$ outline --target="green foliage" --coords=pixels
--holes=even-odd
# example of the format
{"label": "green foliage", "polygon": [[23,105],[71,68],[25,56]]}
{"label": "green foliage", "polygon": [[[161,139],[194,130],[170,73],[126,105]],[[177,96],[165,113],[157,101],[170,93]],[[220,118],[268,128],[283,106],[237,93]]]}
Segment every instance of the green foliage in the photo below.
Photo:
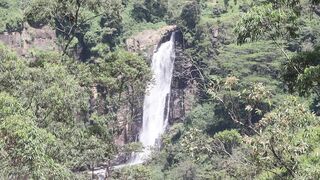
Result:
{"label": "green foliage", "polygon": [[241,143],[242,139],[241,135],[235,130],[224,130],[226,131],[222,131],[214,135],[214,139],[215,137],[216,141],[218,141],[222,143],[225,149],[228,153],[232,153],[232,150]]}
{"label": "green foliage", "polygon": [[200,20],[200,12],[201,14],[200,8],[198,2],[194,1],[193,1],[190,3],[186,4],[182,10],[182,12],[180,16],[182,21],[182,24],[187,27],[187,28],[191,30],[194,29],[199,22]]}
{"label": "green foliage", "polygon": [[[315,48],[315,51],[302,52],[292,57],[289,56],[275,40],[278,37],[284,38],[292,37],[297,35],[298,19],[299,17],[301,22],[305,22],[305,16],[300,12],[304,12],[301,7],[306,6],[299,1],[294,0],[290,1],[270,1],[267,6],[265,5],[252,8],[252,11],[243,16],[235,29],[238,36],[237,42],[241,44],[249,40],[253,41],[259,39],[267,37],[272,39],[275,43],[282,51],[286,57],[287,61],[284,63],[283,70],[283,79],[287,84],[290,92],[296,91],[303,95],[310,95],[310,93],[319,93],[318,89],[319,69],[317,59],[319,48]],[[310,1],[305,3],[311,5],[308,3],[315,4],[319,2]],[[293,49],[300,51],[298,47]]]}
{"label": "green foliage", "polygon": [[[229,1],[231,0],[223,0],[225,9],[228,9],[229,5]],[[237,0],[234,0],[235,5],[237,2]]]}
{"label": "green foliage", "polygon": [[58,140],[50,133],[44,129],[38,128],[32,120],[34,117],[32,116],[30,111],[23,109],[23,106],[19,103],[17,99],[6,93],[0,93],[0,107],[1,111],[0,122],[0,150],[1,170],[0,177],[5,178],[14,177],[18,178],[27,177],[35,178],[36,179],[44,176],[58,178],[70,178],[72,173],[59,163],[56,159],[55,147]]}
{"label": "green foliage", "polygon": [[123,147],[122,152],[130,154],[130,153],[135,152],[141,152],[143,148],[142,144],[139,142],[131,142],[133,143],[129,143],[127,144]]}
{"label": "green foliage", "polygon": [[133,6],[132,12],[131,12],[134,19],[139,22],[144,21],[149,22],[153,22],[153,23],[161,21],[162,18],[164,18],[167,12],[168,8],[168,0],[144,0],[144,2],[142,3],[135,3]]}
{"label": "green foliage", "polygon": [[[123,49],[125,39],[135,33],[147,29],[156,29],[167,24],[177,24],[183,35],[183,41],[177,44],[179,61],[192,65],[189,81],[197,84],[198,101],[187,115],[186,121],[173,124],[162,137],[162,149],[154,154],[150,160],[143,165],[114,170],[111,178],[116,179],[319,179],[319,133],[319,118],[294,98],[282,103],[285,87],[280,80],[280,72],[290,92],[298,92],[302,95],[312,95],[314,110],[319,102],[319,48],[312,46],[318,42],[319,28],[318,17],[307,18],[306,12],[313,11],[318,12],[315,6],[309,9],[308,5],[317,5],[318,1],[276,0],[261,1],[241,0],[236,1],[178,0],[115,0],[90,0],[46,1],[42,0],[8,1],[0,0],[0,32],[20,31],[25,21],[37,28],[47,24],[56,29],[59,45],[63,48],[63,53],[44,52],[32,50],[32,60],[28,61],[17,56],[1,44],[0,49],[0,179],[78,179],[87,177],[75,175],[79,171],[93,169],[103,163],[110,162],[118,152],[128,155],[142,149],[141,144],[133,142],[119,148],[114,142],[116,137],[121,134],[127,134],[132,128],[130,123],[136,123],[134,115],[141,113],[141,106],[146,84],[152,75],[144,58]],[[280,67],[284,60],[280,54],[281,50],[287,57],[282,70]],[[283,48],[293,51],[299,51],[296,55],[288,53]],[[310,102],[312,98],[306,97],[303,101]],[[126,115],[120,120],[116,118],[120,115]],[[277,41],[279,37],[288,41]],[[254,43],[242,44],[253,40]],[[70,57],[79,55],[79,59]],[[231,31],[235,28],[236,35]]]}
{"label": "green foliage", "polygon": [[170,173],[168,173],[167,178],[171,180],[176,179],[194,179],[199,178],[197,174],[197,168],[195,164],[189,161],[184,161],[175,168],[174,167]]}
{"label": "green foliage", "polygon": [[[164,163],[164,176],[169,179],[178,179],[186,177],[193,178],[220,178],[233,179],[236,177],[245,179],[251,177],[262,179],[298,179],[306,177],[312,179],[319,177],[319,172],[317,168],[319,165],[319,150],[318,145],[320,141],[319,137],[319,118],[310,112],[305,106],[300,104],[298,100],[294,98],[290,98],[275,110],[265,115],[259,123],[255,127],[258,133],[253,136],[242,136],[235,130],[228,130],[216,133],[213,137],[209,137],[199,130],[195,129],[191,129],[179,131],[180,136],[172,135],[177,138],[171,138],[171,143],[165,138],[165,145],[161,157],[166,156],[166,163]],[[176,134],[175,127],[168,134]],[[157,158],[153,161],[159,162]],[[148,167],[153,167],[151,163]]]}
{"label": "green foliage", "polygon": [[144,166],[141,166],[137,165],[137,166],[121,169],[121,171],[119,172],[115,172],[112,178],[115,179],[136,179],[147,180],[152,178],[150,169]]}
{"label": "green foliage", "polygon": [[132,15],[135,20],[139,22],[143,21],[150,22],[151,22],[151,16],[149,10],[144,7],[145,6],[139,3],[133,5]]}
{"label": "green foliage", "polygon": [[[306,91],[313,91],[317,88],[318,80],[317,64],[311,63],[310,58],[301,61],[294,58],[287,63],[288,71],[282,71],[281,66],[284,60],[280,53],[285,52],[287,60],[292,55],[284,50],[286,41],[277,41],[282,38],[290,41],[292,37],[296,37],[300,43],[311,37],[313,43],[317,42],[316,22],[317,18],[310,20],[304,16],[304,20],[299,19],[300,14],[306,12],[306,5],[295,0],[291,1],[284,1],[237,1],[232,4],[227,1],[212,2],[207,1],[169,2],[177,5],[175,11],[169,6],[169,11],[174,17],[168,22],[177,22],[183,34],[184,39],[183,43],[184,51],[180,58],[192,64],[194,68],[193,77],[199,84],[201,94],[200,101],[190,112],[186,121],[182,123],[174,124],[163,137],[163,149],[148,162],[145,167],[162,170],[165,179],[293,179],[290,174],[290,169],[294,169],[294,179],[301,179],[305,177],[311,179],[318,179],[318,170],[312,166],[318,167],[317,154],[319,150],[315,147],[318,143],[318,118],[307,109],[296,101],[283,103],[284,95],[284,86],[280,80],[280,72],[289,72],[287,76],[293,87],[298,90],[298,77],[307,84],[304,87]],[[212,17],[212,7],[223,6],[222,2],[229,8],[218,18]],[[268,143],[274,145],[276,153],[281,155],[282,161],[274,155]],[[248,6],[249,12],[243,16],[241,7],[244,3]],[[249,41],[256,42],[236,47],[237,42],[241,44]],[[292,71],[294,66],[300,66],[299,73]],[[235,37],[231,30],[236,26],[237,33]],[[298,25],[307,28],[299,32]],[[237,19],[242,16],[240,23],[235,23]],[[307,69],[305,76],[303,69]],[[295,76],[290,76],[294,72]],[[309,158],[307,154],[312,154]]]}
{"label": "green foliage", "polygon": [[236,124],[243,128],[244,132],[248,131],[252,133],[258,133],[253,129],[253,124],[257,122],[261,119],[262,115],[269,111],[271,104],[270,100],[271,96],[271,92],[261,83],[253,84],[248,87],[248,89],[242,89],[239,85],[239,79],[231,76],[222,81],[219,79],[215,79],[211,82],[207,92],[212,99],[221,105],[227,113],[230,119]]}
{"label": "green foliage", "polygon": [[201,104],[203,105],[199,105],[193,109],[190,113],[187,118],[187,123],[188,123],[190,127],[196,128],[207,132],[210,134],[214,134],[214,133],[225,129],[230,127],[230,122],[229,122],[225,119],[223,119],[216,115],[215,114],[217,108],[218,107],[212,104]]}
{"label": "green foliage", "polygon": [[201,130],[195,129],[190,129],[190,130],[186,132],[179,143],[180,143],[182,149],[180,150],[184,153],[187,154],[192,157],[195,161],[202,162],[208,160],[213,154],[213,147],[210,145],[212,141],[213,140],[206,135],[201,132]]}
{"label": "green foliage", "polygon": [[54,1],[50,1],[50,2],[44,0],[34,1],[36,0],[32,1],[31,2],[27,9],[25,14],[27,22],[33,26],[37,27],[48,24],[51,17],[52,16],[51,11],[54,6]]}
{"label": "green foliage", "polygon": [[313,51],[299,53],[295,56],[289,61],[284,64],[283,69],[283,77],[285,81],[288,85],[290,91],[296,91],[304,95],[309,94],[312,92],[314,92],[318,94],[320,93],[319,89],[320,79],[320,59],[319,61],[320,53],[320,48],[316,47]]}
{"label": "green foliage", "polygon": [[[121,103],[126,103],[134,107],[137,103],[138,98],[142,96],[144,92],[144,86],[150,75],[149,69],[145,61],[139,56],[121,49],[114,52],[104,59],[99,66],[88,65],[77,62],[73,62],[68,58],[62,57],[58,54],[52,53],[34,52],[35,61],[30,63],[19,58],[9,52],[3,47],[0,81],[1,81],[0,89],[18,98],[23,109],[28,109],[34,116],[31,121],[38,130],[43,130],[51,134],[56,140],[54,157],[62,168],[61,172],[86,167],[91,169],[95,167],[100,163],[109,161],[117,150],[113,141],[113,137],[117,127],[113,124],[115,119],[113,114]],[[91,104],[89,102],[91,84],[99,84],[101,88],[104,88],[111,93],[105,96],[110,104],[105,104],[114,108],[108,109],[108,113],[97,112],[93,113],[89,113]],[[5,114],[11,111],[3,109]],[[134,149],[127,149],[128,153]],[[21,175],[25,175],[25,171],[23,171]],[[11,171],[15,173],[16,169]]]}
{"label": "green foliage", "polygon": [[24,112],[21,112],[22,110],[21,104],[17,101],[17,99],[13,97],[6,93],[1,93],[0,96],[0,108],[1,106],[0,113],[0,117],[1,121],[8,116],[11,116],[17,114],[21,114]]}
{"label": "green foliage", "polygon": [[58,35],[62,40],[62,46],[64,46],[63,54],[64,53],[68,52],[79,45],[83,47],[83,59],[90,59],[90,54],[85,56],[85,53],[91,53],[96,56],[95,52],[90,52],[92,47],[99,47],[100,43],[108,47],[114,47],[117,40],[116,37],[121,32],[122,26],[121,22],[122,18],[120,14],[121,8],[121,1],[115,1],[106,0],[100,1],[96,0],[84,1],[80,0],[74,1],[65,1],[61,2],[57,0],[48,2],[41,0],[33,0],[26,10],[26,16],[29,23],[36,26],[41,26],[49,23],[55,28]]}
{"label": "green foliage", "polygon": [[55,139],[53,135],[42,129],[37,128],[34,123],[27,118],[19,115],[13,115],[15,116],[10,116],[4,119],[0,126],[1,131],[0,136],[2,137],[1,146],[6,153],[1,159],[1,162],[10,166],[6,167],[1,167],[2,169],[3,176],[8,178],[12,175],[17,178],[26,177],[30,176],[35,179],[43,177],[44,174],[48,177],[65,178],[71,175],[69,171],[62,166],[55,160],[54,156],[54,152],[49,152],[54,149],[55,143]]}
{"label": "green foliage", "polygon": [[281,75],[281,64],[284,59],[281,54],[281,51],[274,47],[273,43],[269,41],[260,41],[258,42],[250,43],[239,46],[233,44],[227,45],[219,49],[219,54],[214,62],[213,60],[208,62],[208,66],[213,72],[212,77],[217,75],[213,73],[217,73],[221,74],[220,76],[232,75],[240,78],[239,85],[244,87],[249,86],[253,83],[262,83],[266,86],[271,90],[277,92],[275,96],[281,96],[283,87],[281,82],[278,81]]}
{"label": "green foliage", "polygon": [[[22,3],[22,1],[20,5],[19,1],[14,0],[12,1],[1,0],[0,3],[0,32],[6,32],[21,31],[23,27],[24,18],[22,8],[21,10]],[[24,2],[27,3],[28,1]]]}
{"label": "green foliage", "polygon": [[111,91],[115,91],[121,94],[123,92],[131,87],[133,87],[137,90],[136,93],[141,93],[141,91],[144,91],[143,85],[150,77],[150,71],[144,59],[137,55],[138,54],[131,53],[122,49],[120,49],[110,54],[106,59],[101,59],[98,66],[93,66],[93,72],[95,77],[95,81],[100,84],[102,84],[109,88]]}
{"label": "green foliage", "polygon": [[[252,153],[253,162],[257,164],[257,167],[264,171],[274,172],[274,177],[285,177],[289,176],[294,177],[302,177],[307,169],[300,169],[299,165],[303,165],[299,161],[314,151],[318,151],[317,147],[319,142],[319,133],[317,129],[319,128],[319,118],[315,116],[303,105],[299,104],[296,99],[289,99],[289,101],[264,117],[260,123],[260,132],[264,132],[258,136],[254,137],[248,141],[251,145],[253,150]],[[316,171],[310,172],[313,178],[319,176]],[[314,166],[320,166],[316,161]]]}
{"label": "green foliage", "polygon": [[235,29],[235,33],[238,35],[237,41],[240,45],[248,41],[255,41],[259,39],[266,38],[275,39],[278,37],[290,37],[296,35],[294,34],[297,30],[297,26],[296,23],[297,15],[289,9],[273,9],[273,4],[266,4],[268,5],[254,7],[240,19]]}
{"label": "green foliage", "polygon": [[[90,82],[83,76],[90,75],[88,69],[77,63],[62,63],[60,57],[53,54],[42,54],[40,53],[34,56],[42,59],[35,62],[29,62],[22,60],[6,50],[5,47],[1,47],[1,67],[0,86],[1,92],[7,92],[0,95],[8,99],[0,101],[1,106],[10,106],[1,108],[1,136],[1,150],[4,154],[3,161],[8,165],[2,175],[7,178],[12,174],[18,178],[32,176],[32,178],[44,177],[69,178],[71,174],[70,170],[85,166],[94,167],[99,163],[107,161],[115,151],[115,146],[111,142],[113,141],[108,122],[110,120],[105,117],[91,115],[88,113],[89,109],[89,93],[88,88],[81,86]],[[76,78],[76,73],[83,73]]]}

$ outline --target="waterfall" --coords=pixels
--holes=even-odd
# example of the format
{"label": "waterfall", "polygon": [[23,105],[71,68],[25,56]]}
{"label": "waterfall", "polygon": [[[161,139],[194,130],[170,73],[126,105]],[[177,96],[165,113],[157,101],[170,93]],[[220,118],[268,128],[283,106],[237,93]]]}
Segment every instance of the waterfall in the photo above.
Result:
{"label": "waterfall", "polygon": [[142,144],[144,148],[142,152],[134,155],[130,163],[132,165],[141,163],[148,158],[151,153],[151,148],[158,147],[160,146],[159,141],[160,136],[164,132],[166,127],[168,123],[169,107],[170,97],[171,83],[173,71],[175,56],[175,33],[173,32],[169,41],[162,43],[156,52],[153,54],[151,68],[153,75],[151,83],[148,87],[145,95],[143,109],[143,124],[142,128],[140,132],[139,140]]}
{"label": "waterfall", "polygon": [[[127,166],[139,164],[144,162],[150,155],[153,150],[149,148],[160,147],[159,140],[161,135],[165,130],[168,123],[170,97],[171,83],[173,71],[175,56],[175,33],[173,32],[169,41],[162,43],[158,49],[153,55],[152,59],[151,70],[153,75],[152,80],[148,86],[146,92],[144,100],[143,111],[143,124],[142,128],[140,132],[139,140],[142,144],[144,148],[142,152],[133,154],[132,158],[128,163],[119,165],[117,166],[113,166],[113,169],[120,169]],[[105,179],[106,173],[105,175],[106,170],[104,169],[94,170],[94,174],[98,176],[99,180]]]}

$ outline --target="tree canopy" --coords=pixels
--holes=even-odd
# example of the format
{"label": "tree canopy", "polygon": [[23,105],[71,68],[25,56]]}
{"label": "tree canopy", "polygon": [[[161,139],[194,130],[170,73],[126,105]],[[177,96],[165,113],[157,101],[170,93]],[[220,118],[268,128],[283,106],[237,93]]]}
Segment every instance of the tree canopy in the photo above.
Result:
{"label": "tree canopy", "polygon": [[[104,171],[108,179],[304,179],[319,179],[320,111],[320,0],[226,0],[222,1],[200,0],[36,0],[0,0],[0,41],[6,44],[0,44],[0,179],[96,179],[95,170]],[[141,151],[142,144],[137,141],[143,118],[143,101],[148,84],[152,83],[152,73],[149,66],[152,51],[133,52],[125,43],[129,36],[135,38],[135,34],[161,28],[168,25],[176,25],[175,64],[169,107],[182,106],[168,111],[177,116],[169,120],[169,126],[159,140],[161,147],[152,149],[152,156],[142,164],[117,169],[112,166],[128,162],[133,152]],[[46,35],[46,29],[54,30],[55,51],[37,49],[47,39],[38,37],[37,30]],[[170,33],[163,35],[160,43],[169,38]],[[28,51],[28,55],[19,52],[18,48]]]}

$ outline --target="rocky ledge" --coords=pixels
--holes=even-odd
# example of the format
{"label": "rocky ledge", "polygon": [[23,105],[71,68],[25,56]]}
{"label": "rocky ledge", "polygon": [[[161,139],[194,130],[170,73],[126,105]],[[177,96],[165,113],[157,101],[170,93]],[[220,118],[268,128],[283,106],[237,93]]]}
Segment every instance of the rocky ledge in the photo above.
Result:
{"label": "rocky ledge", "polygon": [[44,26],[40,28],[36,28],[29,25],[28,23],[24,23],[24,27],[22,31],[20,32],[8,32],[0,33],[0,42],[6,45],[11,48],[19,54],[19,55],[27,57],[31,56],[32,51],[29,50],[33,49],[49,51],[54,51],[58,50],[58,46],[56,45],[56,41],[57,39],[56,34],[54,30],[48,26]]}
{"label": "rocky ledge", "polygon": [[177,30],[177,26],[175,25],[171,25],[169,26],[165,26],[159,29],[155,30],[145,30],[131,37],[126,40],[126,46],[128,51],[142,53],[147,59],[151,59],[151,57],[153,53],[157,48],[160,43],[169,36],[170,36],[172,32]]}

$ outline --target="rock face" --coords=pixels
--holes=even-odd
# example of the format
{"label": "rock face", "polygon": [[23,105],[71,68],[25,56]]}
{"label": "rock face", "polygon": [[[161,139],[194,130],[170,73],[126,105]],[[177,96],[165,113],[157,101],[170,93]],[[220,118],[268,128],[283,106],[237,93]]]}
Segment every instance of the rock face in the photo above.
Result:
{"label": "rock face", "polygon": [[169,106],[169,123],[172,124],[176,122],[181,122],[185,120],[186,116],[191,110],[193,106],[196,101],[198,92],[198,87],[196,79],[198,75],[197,71],[193,65],[190,58],[185,56],[183,46],[183,38],[181,33],[176,33],[176,58],[175,60],[173,76],[171,88],[171,96]]}
{"label": "rock face", "polygon": [[44,26],[41,28],[34,28],[29,25],[25,22],[23,30],[20,32],[11,32],[9,33],[7,32],[0,34],[0,41],[17,52],[18,54],[22,56],[29,57],[31,56],[30,51],[32,49],[45,50],[58,50],[56,43],[57,38],[54,30],[48,26]]}
{"label": "rock face", "polygon": [[167,38],[169,37],[170,39],[170,34],[177,29],[177,26],[173,25],[171,26],[166,26],[157,30],[146,30],[139,33],[133,36],[126,40],[126,44],[127,50],[131,51],[132,52],[137,52],[143,54],[147,59],[151,59],[153,53],[157,48],[159,44]]}

